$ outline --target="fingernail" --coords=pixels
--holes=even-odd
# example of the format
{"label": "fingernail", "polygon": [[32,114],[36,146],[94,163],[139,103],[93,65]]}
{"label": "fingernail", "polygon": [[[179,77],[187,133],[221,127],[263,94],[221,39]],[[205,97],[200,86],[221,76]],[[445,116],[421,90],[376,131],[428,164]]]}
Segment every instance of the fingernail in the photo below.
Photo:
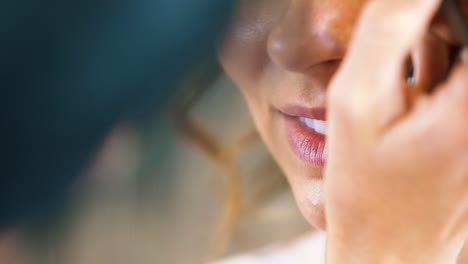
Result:
{"label": "fingernail", "polygon": [[466,47],[464,47],[461,51],[461,59],[463,63],[468,63],[468,46]]}

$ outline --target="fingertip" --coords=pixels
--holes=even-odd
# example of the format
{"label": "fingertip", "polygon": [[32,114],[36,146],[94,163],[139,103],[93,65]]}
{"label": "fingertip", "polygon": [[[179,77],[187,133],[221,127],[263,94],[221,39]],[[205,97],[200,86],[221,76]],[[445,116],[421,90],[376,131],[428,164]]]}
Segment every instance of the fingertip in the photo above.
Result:
{"label": "fingertip", "polygon": [[[367,67],[369,71],[382,69],[382,65],[394,64],[392,65],[400,68],[402,61],[406,59],[408,55],[421,39],[425,36],[431,21],[439,6],[442,0],[382,0],[380,1],[370,1],[366,6],[361,17],[355,34],[355,38],[350,48],[350,57],[361,62],[364,58],[367,62]],[[368,64],[375,65],[370,70]]]}
{"label": "fingertip", "polygon": [[[393,44],[401,42],[402,35],[406,35],[407,37],[420,38],[416,35],[424,35],[438,9],[441,5],[442,0],[383,0],[379,1],[370,1],[364,9],[363,18],[365,24],[371,26],[367,29],[379,28],[378,32],[382,33],[381,37],[386,37],[391,40]],[[366,22],[373,22],[371,23],[365,23]]]}

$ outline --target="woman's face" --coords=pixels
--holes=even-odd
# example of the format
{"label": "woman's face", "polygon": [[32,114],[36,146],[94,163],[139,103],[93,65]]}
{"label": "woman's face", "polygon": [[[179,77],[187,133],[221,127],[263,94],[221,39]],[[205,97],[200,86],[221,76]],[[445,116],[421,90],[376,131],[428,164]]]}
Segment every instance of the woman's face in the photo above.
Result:
{"label": "woman's face", "polygon": [[[367,0],[240,0],[238,9],[234,22],[220,51],[220,60],[226,72],[241,90],[247,102],[258,130],[270,151],[288,178],[300,210],[308,221],[318,228],[325,229],[323,191],[323,169],[325,160],[326,114],[327,87],[346,53],[355,24],[363,7]],[[426,44],[415,52],[414,58],[417,69],[416,76],[420,82],[431,82],[445,70],[447,50],[429,37]],[[441,65],[431,68],[424,65]],[[437,54],[437,56],[428,56],[428,54]]]}

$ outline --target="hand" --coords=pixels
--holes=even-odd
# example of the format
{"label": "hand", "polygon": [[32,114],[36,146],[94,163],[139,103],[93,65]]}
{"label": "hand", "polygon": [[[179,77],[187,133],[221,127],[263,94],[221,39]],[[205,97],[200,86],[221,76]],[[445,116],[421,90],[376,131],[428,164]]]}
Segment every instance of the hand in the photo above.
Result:
{"label": "hand", "polygon": [[[440,82],[449,62],[434,63],[437,77],[416,85],[418,91],[435,90],[431,93],[411,93],[405,79],[407,68],[407,58],[429,43],[433,43],[427,33],[432,19],[440,6],[441,0],[376,0],[370,2],[363,13],[347,56],[330,87],[328,122],[329,126],[328,145],[328,158],[325,173],[326,214],[329,237],[327,259],[329,263],[439,263],[454,263],[468,235],[468,64],[459,64],[446,81]],[[448,57],[448,47],[444,54]]]}

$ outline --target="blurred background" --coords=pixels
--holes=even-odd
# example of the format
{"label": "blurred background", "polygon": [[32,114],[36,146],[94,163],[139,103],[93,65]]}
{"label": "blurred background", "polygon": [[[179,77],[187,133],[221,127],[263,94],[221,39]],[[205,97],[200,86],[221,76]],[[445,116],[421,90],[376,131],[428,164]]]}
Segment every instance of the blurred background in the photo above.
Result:
{"label": "blurred background", "polygon": [[28,225],[22,229],[14,231],[14,236],[20,243],[17,264],[47,264],[160,263],[171,264],[202,263],[256,249],[271,243],[281,243],[297,237],[310,229],[298,212],[286,181],[274,163],[256,134],[247,109],[237,89],[223,74],[212,75],[207,79],[195,72],[180,88],[178,93],[167,106],[167,111],[153,115],[141,122],[137,120],[116,125],[103,144],[92,166],[74,187],[71,199],[52,217],[45,221]]}

